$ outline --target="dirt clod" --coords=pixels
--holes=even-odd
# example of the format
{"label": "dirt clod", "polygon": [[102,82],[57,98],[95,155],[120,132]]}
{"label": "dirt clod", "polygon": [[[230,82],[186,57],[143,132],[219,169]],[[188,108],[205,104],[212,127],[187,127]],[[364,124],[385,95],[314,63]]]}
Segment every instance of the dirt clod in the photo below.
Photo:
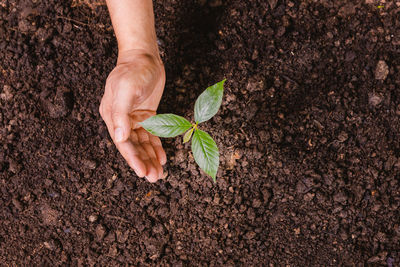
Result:
{"label": "dirt clod", "polygon": [[95,231],[97,240],[100,241],[102,240],[106,232],[106,230],[104,226],[100,224],[98,225],[97,226]]}
{"label": "dirt clod", "polygon": [[119,49],[104,0],[36,1],[9,0],[0,3],[0,265],[9,266],[371,266],[400,266],[400,195],[399,171],[400,167],[400,61],[399,52],[400,38],[399,5],[396,1],[342,0],[307,1],[281,0],[222,0],[154,1],[156,31],[161,56],[165,65],[167,81],[157,113],[176,113],[193,121],[193,106],[197,97],[205,88],[222,79],[227,78],[221,110],[211,119],[199,127],[211,134],[220,148],[220,166],[216,182],[199,170],[190,151],[190,143],[183,144],[181,138],[161,138],[168,160],[164,167],[165,179],[153,184],[137,176],[118,152],[98,111],[106,79],[116,62]]}
{"label": "dirt clod", "polygon": [[339,192],[335,194],[334,197],[334,201],[339,202],[343,204],[345,204],[347,200],[347,197],[345,193],[343,192]]}
{"label": "dirt clod", "polygon": [[40,207],[43,222],[47,225],[53,225],[57,224],[59,213],[57,210],[51,208],[46,204]]}
{"label": "dirt clod", "polygon": [[372,94],[369,98],[369,104],[373,107],[378,106],[382,101],[382,97],[376,94]]}

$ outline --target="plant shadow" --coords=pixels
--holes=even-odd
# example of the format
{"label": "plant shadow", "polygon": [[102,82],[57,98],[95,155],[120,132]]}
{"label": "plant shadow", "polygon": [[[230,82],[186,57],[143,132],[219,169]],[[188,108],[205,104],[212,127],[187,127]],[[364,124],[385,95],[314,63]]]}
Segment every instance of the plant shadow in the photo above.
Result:
{"label": "plant shadow", "polygon": [[163,98],[159,107],[159,113],[174,113],[187,116],[191,116],[193,112],[194,102],[198,95],[209,86],[223,78],[219,70],[220,62],[216,52],[217,48],[215,44],[218,39],[218,25],[226,4],[218,6],[213,6],[206,2],[201,3],[189,1],[186,1],[174,6],[173,14],[176,18],[170,25],[162,25],[165,31],[171,32],[158,32],[159,42],[166,70],[167,79]]}

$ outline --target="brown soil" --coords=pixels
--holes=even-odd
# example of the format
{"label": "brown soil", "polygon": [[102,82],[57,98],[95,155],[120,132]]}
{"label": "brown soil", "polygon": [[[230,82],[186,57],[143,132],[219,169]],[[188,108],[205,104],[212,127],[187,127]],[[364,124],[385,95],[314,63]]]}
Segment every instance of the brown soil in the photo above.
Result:
{"label": "brown soil", "polygon": [[79,1],[27,1],[7,0],[0,3],[0,260],[0,266],[93,266],[141,265],[200,266],[356,266],[375,265],[400,266],[400,4],[395,2],[330,0],[319,1],[239,0],[156,1],[157,32],[168,78],[164,96],[159,111],[191,116],[194,100],[207,86],[224,78],[228,80],[223,105],[218,115],[203,126],[217,140],[221,153],[221,164],[216,184],[199,170],[190,154],[190,145],[183,145],[180,138],[163,140],[168,157],[167,180],[152,184],[136,177],[116,150],[98,113],[98,107],[106,77],[115,64],[117,49],[106,7],[92,0],[90,8]]}

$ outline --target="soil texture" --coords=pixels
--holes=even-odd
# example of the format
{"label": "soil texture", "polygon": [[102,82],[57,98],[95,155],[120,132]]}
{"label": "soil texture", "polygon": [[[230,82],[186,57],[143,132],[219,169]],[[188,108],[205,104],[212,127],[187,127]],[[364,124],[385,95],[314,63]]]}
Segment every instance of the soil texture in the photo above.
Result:
{"label": "soil texture", "polygon": [[106,6],[99,1],[57,0],[30,1],[2,0],[0,7],[0,266],[345,266],[400,266],[400,1],[353,0],[296,1],[292,0],[227,0],[155,1],[156,27],[161,54],[166,67],[167,83],[159,110],[192,117],[194,101],[206,87],[226,77],[227,81],[223,103],[219,113],[202,127],[215,138],[220,149],[221,161],[216,184],[197,167],[190,152],[190,144],[183,144],[181,138],[162,140],[168,157],[166,180],[151,184],[136,176],[117,151],[98,112],[106,78],[116,63],[117,47]]}

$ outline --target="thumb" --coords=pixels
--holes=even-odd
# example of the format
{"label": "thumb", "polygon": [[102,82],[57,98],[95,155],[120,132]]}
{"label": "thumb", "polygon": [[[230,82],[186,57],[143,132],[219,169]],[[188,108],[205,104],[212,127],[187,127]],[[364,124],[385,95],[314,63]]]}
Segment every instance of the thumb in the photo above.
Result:
{"label": "thumb", "polygon": [[130,118],[127,112],[123,112],[118,110],[115,110],[112,115],[112,119],[114,127],[114,136],[115,142],[119,143],[122,142],[126,141],[129,137],[131,128],[130,125]]}
{"label": "thumb", "polygon": [[135,105],[140,99],[141,90],[133,90],[129,83],[125,82],[118,89],[113,100],[111,120],[112,119],[113,124],[114,128],[114,141],[118,143],[126,141],[129,137],[131,132],[131,119],[129,115]]}

